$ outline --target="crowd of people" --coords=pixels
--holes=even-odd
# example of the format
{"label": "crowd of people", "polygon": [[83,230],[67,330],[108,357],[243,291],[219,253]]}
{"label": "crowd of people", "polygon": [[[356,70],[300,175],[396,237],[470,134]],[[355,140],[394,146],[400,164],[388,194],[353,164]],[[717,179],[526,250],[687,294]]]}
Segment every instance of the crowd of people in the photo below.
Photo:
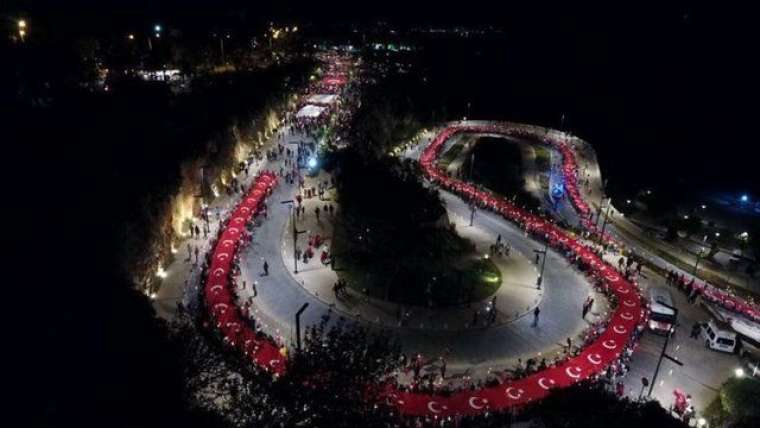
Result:
{"label": "crowd of people", "polygon": [[[413,372],[413,380],[408,384],[393,383],[392,390],[397,392],[431,394],[438,396],[449,396],[465,390],[473,391],[511,383],[541,371],[560,366],[582,354],[584,349],[597,341],[608,329],[608,319],[593,322],[584,333],[580,342],[574,347],[570,338],[565,352],[552,359],[530,359],[512,370],[491,373],[487,378],[474,381],[467,375],[459,385],[438,381],[446,378],[446,357],[425,361],[420,355],[410,360],[401,357],[395,370]],[[252,417],[258,417],[263,426],[277,426],[277,420],[293,422],[292,408],[273,399],[269,409],[267,398],[279,390],[270,383],[282,372],[268,367],[255,357],[262,346],[274,347],[284,357],[287,353],[279,338],[265,333],[262,323],[245,308],[244,321],[247,325],[237,325],[223,315],[236,309],[218,308],[218,304],[207,302],[206,312],[209,316],[204,325],[226,347],[240,348],[245,356],[252,357],[254,374],[261,382],[254,385],[246,384],[245,388],[254,389],[261,387],[259,399],[255,404],[267,409],[255,411]],[[567,256],[580,271],[586,273],[599,292],[606,294],[614,307],[620,304],[617,293],[618,281],[610,280],[610,273],[601,268],[597,257],[605,250],[588,242],[581,245],[567,240],[549,220],[513,209],[506,209],[493,195],[487,196],[464,187],[460,183],[443,180],[441,174],[432,174],[429,168],[427,174],[440,185],[458,193],[481,208],[496,211],[517,223],[529,235],[540,241],[548,241],[550,245]],[[288,114],[286,120],[293,128],[313,137],[328,124],[338,130],[333,134],[334,142],[345,136],[346,129],[340,125],[349,121],[351,109],[342,109],[346,105],[356,105],[349,100],[359,95],[354,86],[337,85],[344,88],[339,96],[349,99],[329,115],[330,119],[304,120]],[[617,358],[605,362],[604,368],[588,377],[595,381],[610,383],[622,395],[619,378],[627,372],[629,359],[642,330],[643,317],[637,317],[637,326],[620,348]],[[278,175],[290,182],[301,177],[298,172],[316,148],[299,145],[297,152],[280,146],[261,155],[272,160],[284,157],[291,170],[270,171],[265,174]],[[389,426],[445,426],[468,419],[459,415],[454,418],[399,418],[394,405],[383,407],[393,418]],[[240,247],[250,242],[252,222],[243,229],[240,240],[233,252],[231,267],[225,274],[228,283],[235,284],[240,271],[238,256]],[[635,269],[630,261],[625,268],[620,264],[620,272],[626,281],[632,280],[634,273],[640,273],[641,263]],[[202,279],[211,278],[212,252],[208,252],[202,264]],[[217,245],[222,234],[231,224],[232,218],[221,221],[218,235],[210,240],[213,248]],[[498,239],[492,250],[496,254],[509,253],[509,246]],[[571,197],[582,215],[589,211],[582,198],[577,203],[571,191]],[[309,248],[319,248],[321,236],[316,235],[309,237]],[[333,288],[335,294],[345,293],[346,284],[339,281]],[[435,364],[439,371],[423,373],[423,366]],[[326,86],[317,84],[308,93],[326,90]],[[506,409],[492,409],[486,417],[493,417]],[[583,308],[583,318],[594,303],[592,299]],[[368,415],[377,413],[377,406],[369,406]],[[230,185],[231,191],[245,191],[238,186]],[[323,264],[329,257],[329,253],[321,253]],[[267,205],[263,204],[260,213],[265,215]],[[340,71],[336,66],[330,70],[334,75]],[[250,341],[250,346],[239,342],[246,338]],[[242,335],[243,330],[251,331],[252,335]],[[227,385],[228,389],[240,389],[240,385],[234,387]],[[644,307],[638,306],[636,311],[644,311]],[[538,311],[533,315],[538,323]],[[208,233],[204,227],[204,237]]]}

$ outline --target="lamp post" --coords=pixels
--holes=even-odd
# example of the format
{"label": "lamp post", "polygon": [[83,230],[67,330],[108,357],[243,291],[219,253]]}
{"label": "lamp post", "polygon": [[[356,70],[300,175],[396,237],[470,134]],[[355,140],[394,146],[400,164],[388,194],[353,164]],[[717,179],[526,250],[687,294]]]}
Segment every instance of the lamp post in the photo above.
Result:
{"label": "lamp post", "polygon": [[601,213],[603,209],[605,200],[611,201],[611,197],[607,197],[602,193],[597,211],[597,214],[595,223],[595,227],[598,227],[599,224],[599,220],[601,216]]}
{"label": "lamp post", "polygon": [[27,22],[23,19],[20,20],[19,19],[17,23],[18,29],[18,33],[20,38],[23,43],[27,34]]}
{"label": "lamp post", "polygon": [[301,315],[309,305],[308,301],[302,305],[300,309],[296,312],[295,316],[296,328],[296,342],[297,350],[300,351],[301,349],[301,338],[300,317]]}
{"label": "lamp post", "polygon": [[[153,28],[155,38],[160,38],[160,35],[163,28],[160,24],[155,24]],[[147,39],[149,50],[153,51],[152,38],[153,37],[147,37]]]}
{"label": "lamp post", "polygon": [[603,237],[609,217],[612,206],[611,202],[611,198],[609,198],[608,203],[607,209],[605,212],[605,214],[600,233],[599,234],[599,243],[602,243],[603,239]]}
{"label": "lamp post", "polygon": [[647,396],[650,397],[654,387],[659,371],[663,358],[666,358],[683,367],[683,363],[675,358],[666,354],[666,349],[669,342],[670,338],[674,332],[677,324],[678,310],[676,307],[658,301],[657,304],[661,305],[674,311],[674,322],[667,334],[652,378]]}
{"label": "lamp post", "polygon": [[536,285],[538,290],[542,289],[541,288],[543,277],[546,262],[548,247],[548,237],[545,242],[544,250],[534,250],[537,254],[541,254],[543,255],[541,267],[537,280]]}
{"label": "lamp post", "polygon": [[297,209],[293,200],[287,200],[280,203],[285,204],[289,204],[291,209],[291,216],[293,239],[293,245],[294,267],[294,273],[298,274],[298,266],[297,243],[298,235],[306,232],[297,230],[295,210]]}

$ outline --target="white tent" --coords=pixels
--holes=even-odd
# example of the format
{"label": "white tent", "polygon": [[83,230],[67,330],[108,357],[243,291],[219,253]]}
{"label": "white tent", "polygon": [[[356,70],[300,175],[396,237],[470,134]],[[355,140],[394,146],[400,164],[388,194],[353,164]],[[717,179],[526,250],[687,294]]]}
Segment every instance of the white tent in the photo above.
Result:
{"label": "white tent", "polygon": [[337,95],[331,94],[317,94],[309,97],[307,100],[307,103],[328,105],[331,104],[337,100]]}
{"label": "white tent", "polygon": [[327,107],[323,107],[309,104],[299,110],[296,115],[297,118],[303,118],[301,117],[310,118],[315,118],[321,115]]}

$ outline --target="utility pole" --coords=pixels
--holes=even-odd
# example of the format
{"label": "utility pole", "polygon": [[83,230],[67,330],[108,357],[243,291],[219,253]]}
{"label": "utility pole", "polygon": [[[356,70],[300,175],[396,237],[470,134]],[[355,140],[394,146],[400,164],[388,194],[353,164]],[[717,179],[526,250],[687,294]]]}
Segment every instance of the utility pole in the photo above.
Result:
{"label": "utility pole", "polygon": [[476,213],[476,208],[474,204],[470,204],[470,210],[471,212],[469,226],[473,226],[475,211]]}
{"label": "utility pole", "polygon": [[601,230],[599,234],[599,243],[603,243],[603,237],[609,217],[612,206],[611,202],[611,198],[609,198],[607,209],[605,213],[604,219],[603,221]]}
{"label": "utility pole", "polygon": [[541,289],[544,272],[546,261],[548,249],[548,245],[549,241],[546,238],[544,249],[542,250],[534,250],[537,254],[541,254],[543,255],[541,267],[539,275],[537,278],[537,284],[536,282],[537,289]]}
{"label": "utility pole", "polygon": [[473,146],[470,160],[470,170],[469,177],[470,181],[473,181],[473,175],[475,156],[475,149]]}
{"label": "utility pole", "polygon": [[609,198],[604,196],[603,192],[600,197],[600,202],[597,211],[596,219],[595,223],[595,227],[599,227],[599,220],[601,216],[601,213],[603,209],[604,205],[604,201]]}
{"label": "utility pole", "polygon": [[661,351],[650,385],[647,397],[651,397],[651,394],[656,383],[656,381],[663,358],[666,358],[683,367],[683,363],[675,358],[666,354],[667,345],[668,345],[670,338],[674,332],[677,324],[678,310],[677,308],[664,303],[658,301],[657,303],[670,309],[674,311],[674,322],[671,328],[668,332]]}
{"label": "utility pole", "polygon": [[224,37],[219,37],[220,43],[220,47],[221,55],[222,65],[225,65],[226,63],[224,49]]}
{"label": "utility pole", "polygon": [[298,274],[298,264],[297,245],[298,235],[306,232],[297,230],[296,219],[295,211],[297,208],[293,200],[287,200],[285,201],[281,201],[282,204],[289,204],[291,209],[291,216],[293,239],[293,245],[294,267],[294,273]]}
{"label": "utility pole", "polygon": [[296,328],[296,342],[297,350],[300,351],[301,349],[301,338],[300,317],[301,315],[309,305],[308,301],[302,305],[300,309],[296,312],[295,316]]}

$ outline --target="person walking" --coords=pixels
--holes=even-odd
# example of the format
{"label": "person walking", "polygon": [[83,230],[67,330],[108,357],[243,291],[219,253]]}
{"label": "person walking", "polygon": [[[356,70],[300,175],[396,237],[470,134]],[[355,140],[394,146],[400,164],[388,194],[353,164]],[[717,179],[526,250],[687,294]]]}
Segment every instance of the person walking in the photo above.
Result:
{"label": "person walking", "polygon": [[534,309],[533,313],[534,317],[532,325],[534,327],[536,327],[538,324],[540,312],[540,308],[538,306]]}
{"label": "person walking", "polygon": [[694,339],[698,338],[701,331],[701,325],[699,322],[695,322],[692,327],[691,333],[690,334],[690,338]]}
{"label": "person walking", "polygon": [[583,317],[585,320],[585,317],[592,308],[594,303],[594,298],[590,296],[589,296],[584,306],[583,311]]}
{"label": "person walking", "polygon": [[199,255],[199,250],[198,246],[196,246],[194,251],[195,257],[195,265],[199,264],[198,263]]}
{"label": "person walking", "polygon": [[268,266],[269,268],[267,261],[266,262],[265,260],[263,264],[264,276],[268,276]]}

